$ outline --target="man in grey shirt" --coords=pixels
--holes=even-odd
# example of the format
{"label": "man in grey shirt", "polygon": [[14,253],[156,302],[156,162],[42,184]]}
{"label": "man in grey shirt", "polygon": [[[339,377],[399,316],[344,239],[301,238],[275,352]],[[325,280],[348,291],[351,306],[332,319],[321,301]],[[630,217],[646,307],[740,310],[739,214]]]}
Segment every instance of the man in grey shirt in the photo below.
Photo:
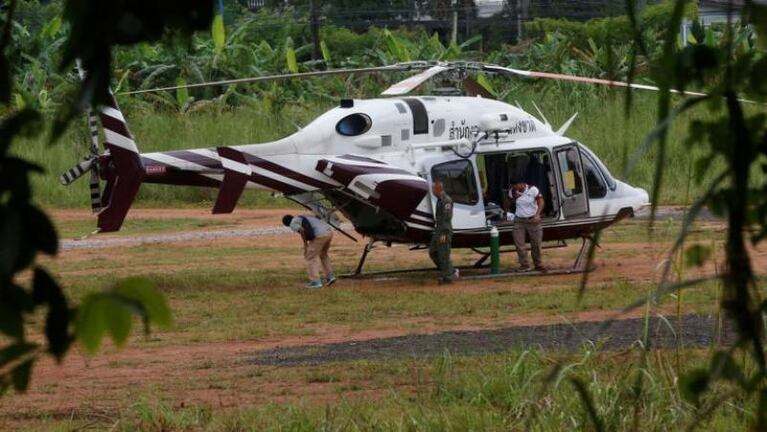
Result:
{"label": "man in grey shirt", "polygon": [[317,217],[310,215],[303,215],[299,216],[285,215],[282,220],[284,225],[289,227],[293,231],[299,233],[302,239],[304,246],[304,256],[306,261],[310,282],[305,286],[308,288],[320,288],[323,286],[323,281],[320,276],[320,269],[322,269],[326,277],[324,284],[328,286],[334,283],[337,279],[332,270],[330,259],[328,253],[331,243],[333,234],[332,229],[329,225]]}

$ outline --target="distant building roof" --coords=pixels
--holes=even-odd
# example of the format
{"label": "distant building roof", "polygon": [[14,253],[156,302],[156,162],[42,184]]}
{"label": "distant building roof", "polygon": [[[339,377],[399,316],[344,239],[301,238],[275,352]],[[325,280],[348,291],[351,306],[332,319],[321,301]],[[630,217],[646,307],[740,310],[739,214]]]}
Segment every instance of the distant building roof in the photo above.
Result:
{"label": "distant building roof", "polygon": [[698,17],[701,24],[706,25],[718,23],[726,23],[728,20],[728,15],[733,15],[735,19],[740,19],[740,13],[744,6],[744,0],[699,0],[698,7]]}
{"label": "distant building roof", "polygon": [[477,11],[477,16],[480,18],[487,18],[492,16],[502,11],[505,5],[505,0],[475,0]]}
{"label": "distant building roof", "polygon": [[726,8],[731,5],[735,8],[742,8],[745,4],[744,0],[700,0],[699,3],[700,6],[708,5],[713,6],[718,6]]}

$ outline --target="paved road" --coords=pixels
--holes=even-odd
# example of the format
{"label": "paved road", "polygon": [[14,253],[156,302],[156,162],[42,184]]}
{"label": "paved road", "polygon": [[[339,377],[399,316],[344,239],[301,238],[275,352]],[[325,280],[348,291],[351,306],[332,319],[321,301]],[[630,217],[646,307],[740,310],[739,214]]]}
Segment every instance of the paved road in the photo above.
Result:
{"label": "paved road", "polygon": [[[488,330],[451,332],[386,338],[364,341],[281,348],[264,351],[253,352],[249,363],[257,365],[290,366],[316,365],[331,362],[365,360],[389,360],[440,356],[447,352],[456,355],[477,355],[502,352],[514,349],[537,348],[562,351],[572,351],[586,345],[602,350],[621,350],[629,348],[641,339],[645,323],[645,319],[623,319],[611,323],[599,322],[513,327]],[[678,323],[675,317],[670,317],[666,320],[656,317],[649,320],[649,332],[648,345],[652,348],[670,348],[679,345],[686,347],[707,347],[717,340],[727,345],[734,341],[734,332],[730,325],[725,325],[719,336],[715,337],[716,319],[710,316],[686,315]]]}

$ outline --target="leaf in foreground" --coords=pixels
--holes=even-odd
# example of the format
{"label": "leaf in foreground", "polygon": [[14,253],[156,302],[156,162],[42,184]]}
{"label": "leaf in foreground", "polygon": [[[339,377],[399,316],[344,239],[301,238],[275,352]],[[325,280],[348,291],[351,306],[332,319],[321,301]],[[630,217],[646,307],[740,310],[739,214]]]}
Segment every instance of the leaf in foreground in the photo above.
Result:
{"label": "leaf in foreground", "polygon": [[105,292],[91,294],[84,298],[78,312],[76,327],[77,338],[83,345],[87,352],[93,353],[99,348],[106,333],[108,333],[117,347],[122,347],[128,338],[132,325],[132,314],[140,317],[148,330],[151,323],[165,328],[172,324],[172,316],[166,300],[157,288],[149,281],[143,278],[127,278],[117,283],[112,289]]}

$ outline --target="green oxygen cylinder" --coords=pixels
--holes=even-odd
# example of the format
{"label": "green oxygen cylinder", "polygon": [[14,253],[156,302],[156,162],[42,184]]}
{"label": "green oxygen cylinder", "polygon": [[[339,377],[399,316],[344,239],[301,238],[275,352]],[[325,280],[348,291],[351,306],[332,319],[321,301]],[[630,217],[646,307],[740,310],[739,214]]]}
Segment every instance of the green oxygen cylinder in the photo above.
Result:
{"label": "green oxygen cylinder", "polygon": [[500,271],[500,256],[499,233],[497,228],[494,225],[490,231],[490,242],[491,264],[491,274],[498,274]]}

